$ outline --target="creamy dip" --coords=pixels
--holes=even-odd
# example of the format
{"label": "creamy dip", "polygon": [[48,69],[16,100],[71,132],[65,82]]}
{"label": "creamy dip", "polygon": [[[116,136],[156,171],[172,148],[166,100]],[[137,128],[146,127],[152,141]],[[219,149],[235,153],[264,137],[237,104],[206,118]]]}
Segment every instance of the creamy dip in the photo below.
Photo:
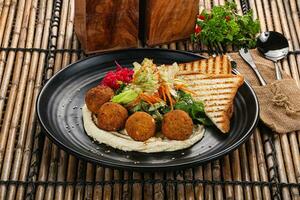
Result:
{"label": "creamy dip", "polygon": [[193,131],[192,135],[187,139],[182,141],[176,140],[170,140],[164,137],[163,138],[159,137],[152,137],[147,140],[143,142],[134,140],[129,136],[127,134],[125,130],[118,132],[112,132],[103,130],[98,128],[93,120],[92,113],[88,109],[85,104],[82,109],[84,127],[87,134],[98,142],[103,143],[112,147],[118,149],[125,151],[133,151],[149,153],[157,152],[172,151],[188,148],[202,139],[204,135],[205,131],[204,126],[200,125],[195,125]]}

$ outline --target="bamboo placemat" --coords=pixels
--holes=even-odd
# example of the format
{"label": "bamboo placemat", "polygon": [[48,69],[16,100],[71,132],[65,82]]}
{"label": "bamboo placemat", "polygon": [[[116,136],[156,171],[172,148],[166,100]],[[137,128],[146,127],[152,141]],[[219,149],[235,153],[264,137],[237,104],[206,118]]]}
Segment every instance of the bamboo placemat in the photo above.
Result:
{"label": "bamboo placemat", "polygon": [[[245,144],[235,151],[220,159],[202,166],[184,170],[176,171],[143,173],[111,169],[80,160],[58,148],[42,132],[36,118],[35,102],[42,86],[55,72],[69,64],[85,56],[81,50],[73,30],[74,18],[74,0],[0,0],[0,101],[0,170],[1,174],[0,183],[0,199],[123,199],[262,199],[300,199],[299,193],[300,185],[300,132],[295,132],[283,135],[274,134],[260,126]],[[280,64],[284,71],[292,75],[299,86],[300,81],[299,77],[300,57],[299,53],[300,29],[299,13],[300,9],[300,2],[295,0],[286,1],[276,0],[263,1],[259,0],[236,0],[239,14],[249,8],[253,9],[255,18],[259,18],[262,31],[271,30],[282,32],[289,40],[291,54]],[[159,46],[166,48],[192,51],[196,48],[188,41]],[[220,4],[224,4],[224,0],[200,0],[200,4],[207,8]]]}

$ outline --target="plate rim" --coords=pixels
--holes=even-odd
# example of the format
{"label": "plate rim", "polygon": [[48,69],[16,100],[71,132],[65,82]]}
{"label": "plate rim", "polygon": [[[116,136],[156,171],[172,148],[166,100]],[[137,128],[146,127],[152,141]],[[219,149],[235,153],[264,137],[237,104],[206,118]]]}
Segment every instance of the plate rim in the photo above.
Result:
{"label": "plate rim", "polygon": [[[52,142],[68,153],[86,161],[99,164],[105,167],[120,169],[143,171],[153,171],[158,169],[161,170],[180,169],[202,165],[209,162],[213,161],[233,151],[246,142],[249,137],[251,136],[259,121],[259,102],[256,93],[247,80],[244,80],[244,84],[248,87],[254,99],[256,107],[254,122],[252,123],[250,127],[244,135],[236,142],[225,150],[220,151],[216,153],[209,158],[203,159],[200,161],[196,160],[192,161],[168,164],[164,163],[163,166],[154,167],[151,165],[146,165],[141,166],[138,164],[131,163],[121,164],[120,165],[121,161],[115,162],[104,160],[96,159],[92,157],[81,154],[81,153],[70,148],[58,139],[51,133],[42,120],[40,108],[41,106],[41,97],[50,83],[53,78],[57,77],[61,73],[66,70],[71,66],[102,55],[109,54],[120,53],[130,51],[153,51],[170,52],[183,54],[197,58],[205,58],[200,55],[190,52],[179,50],[175,50],[155,48],[129,48],[131,49],[126,49],[107,52],[96,54],[79,60],[66,66],[55,73],[43,86],[41,90],[38,95],[36,102],[36,112],[38,120],[42,127],[41,131],[47,134],[45,135],[50,138]],[[238,73],[237,69],[232,69],[234,73]]]}

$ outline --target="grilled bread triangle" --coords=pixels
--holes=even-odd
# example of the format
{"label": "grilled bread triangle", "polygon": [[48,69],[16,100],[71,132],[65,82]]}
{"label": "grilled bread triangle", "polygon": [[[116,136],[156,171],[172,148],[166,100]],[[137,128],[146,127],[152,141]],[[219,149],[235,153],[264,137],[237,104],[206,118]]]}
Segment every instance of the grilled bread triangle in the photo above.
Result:
{"label": "grilled bread triangle", "polygon": [[[204,74],[231,74],[232,70],[231,62],[230,61],[227,55],[221,55],[223,56],[209,57],[208,59],[204,59],[198,60],[192,62],[179,64],[179,70],[178,74],[187,74],[193,72],[198,72]],[[232,103],[229,115],[231,119],[233,109],[233,105]]]}
{"label": "grilled bread triangle", "polygon": [[186,63],[182,63],[177,66],[179,66],[179,70],[178,74],[182,74],[194,72],[198,72],[204,74],[231,74],[232,68],[229,60],[227,56],[223,55],[224,56],[209,57],[211,58],[198,60],[192,62]]}
{"label": "grilled bread triangle", "polygon": [[177,77],[184,81],[188,85],[188,89],[196,93],[192,96],[196,100],[204,101],[205,111],[206,114],[216,126],[220,130],[224,133],[229,132],[230,128],[230,119],[232,114],[233,106],[233,101],[238,89],[243,83],[244,79],[242,75],[226,74],[203,74],[199,72],[189,72],[191,73],[178,74]]}

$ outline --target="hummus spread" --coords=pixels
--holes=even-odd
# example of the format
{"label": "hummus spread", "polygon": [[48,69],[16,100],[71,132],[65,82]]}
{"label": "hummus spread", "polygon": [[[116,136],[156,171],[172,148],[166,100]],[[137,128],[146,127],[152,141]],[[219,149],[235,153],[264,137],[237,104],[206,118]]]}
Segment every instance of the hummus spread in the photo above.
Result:
{"label": "hummus spread", "polygon": [[93,119],[93,116],[85,104],[82,109],[84,127],[87,134],[98,142],[103,143],[112,147],[118,149],[125,151],[133,151],[149,153],[169,151],[174,151],[184,149],[189,147],[193,145],[202,139],[204,135],[205,131],[204,126],[200,125],[195,125],[193,130],[193,134],[187,139],[182,141],[176,140],[170,140],[164,137],[152,137],[146,141],[142,142],[133,140],[130,136],[128,136],[125,130],[118,132],[111,132],[100,129],[97,127]]}

